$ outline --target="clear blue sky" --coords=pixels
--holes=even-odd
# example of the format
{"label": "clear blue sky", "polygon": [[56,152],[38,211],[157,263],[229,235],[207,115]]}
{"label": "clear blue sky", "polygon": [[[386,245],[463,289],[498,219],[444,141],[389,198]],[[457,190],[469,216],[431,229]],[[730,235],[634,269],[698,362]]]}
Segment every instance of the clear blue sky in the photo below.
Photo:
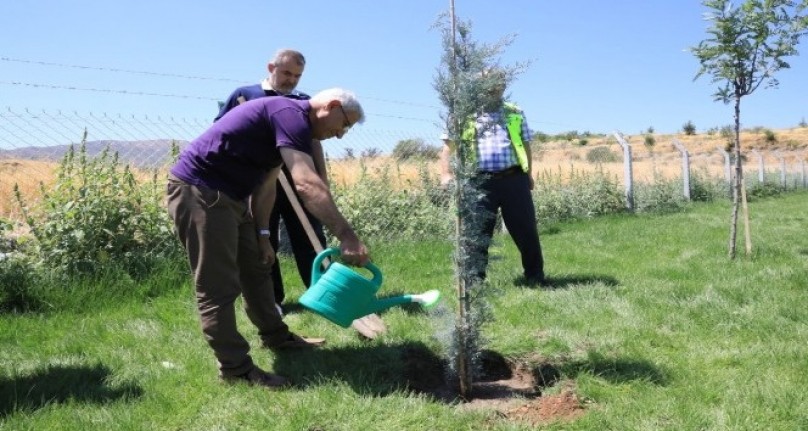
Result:
{"label": "clear blue sky", "polygon": [[[309,61],[299,89],[311,93],[337,85],[359,94],[368,115],[364,129],[432,133],[441,108],[432,84],[441,53],[440,32],[430,28],[440,13],[448,10],[449,0],[371,1],[305,1],[117,0],[30,0],[1,2],[0,17],[0,107],[213,119],[217,100],[225,98],[235,86],[257,82],[266,76],[266,63],[278,47],[298,48]],[[532,129],[552,133],[571,131],[639,133],[652,126],[658,133],[675,132],[690,119],[699,131],[732,123],[732,107],[712,100],[713,86],[706,77],[693,81],[699,62],[686,50],[707,36],[700,1],[671,0],[577,1],[514,0],[490,1],[455,0],[458,17],[472,21],[475,40],[491,43],[513,33],[517,40],[503,53],[502,64],[531,60],[533,65],[509,89],[513,100],[522,106]],[[808,116],[808,41],[802,40],[802,56],[790,58],[791,69],[779,72],[780,89],[760,89],[742,102],[742,122],[745,127],[789,128]],[[13,83],[188,96],[180,98],[32,87]],[[164,74],[213,78],[204,80],[168,76]],[[154,74],[115,72],[110,69],[149,72]],[[65,66],[42,65],[35,62],[57,63]]]}

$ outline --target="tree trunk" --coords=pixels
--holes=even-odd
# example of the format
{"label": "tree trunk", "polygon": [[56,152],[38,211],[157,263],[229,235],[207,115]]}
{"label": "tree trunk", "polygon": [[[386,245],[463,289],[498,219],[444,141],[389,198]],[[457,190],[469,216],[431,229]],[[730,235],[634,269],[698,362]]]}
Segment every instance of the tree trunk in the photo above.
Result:
{"label": "tree trunk", "polygon": [[742,183],[742,172],[740,142],[739,138],[740,126],[739,116],[740,108],[740,97],[736,96],[735,103],[733,155],[734,153],[734,175],[732,185],[732,203],[729,246],[729,258],[734,259],[736,255],[737,223],[738,217],[739,201],[741,193]]}

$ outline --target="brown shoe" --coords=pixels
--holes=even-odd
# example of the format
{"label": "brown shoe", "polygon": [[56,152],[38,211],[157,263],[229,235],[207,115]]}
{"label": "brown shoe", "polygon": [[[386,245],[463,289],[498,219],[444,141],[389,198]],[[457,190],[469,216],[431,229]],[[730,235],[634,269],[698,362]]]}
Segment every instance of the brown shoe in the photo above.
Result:
{"label": "brown shoe", "polygon": [[232,384],[239,383],[246,383],[252,386],[259,386],[274,390],[282,389],[291,385],[286,378],[279,375],[268,373],[257,367],[253,367],[250,371],[241,375],[229,376],[220,376],[220,378],[223,382]]}
{"label": "brown shoe", "polygon": [[272,345],[267,345],[266,347],[273,351],[297,349],[315,348],[323,346],[326,341],[324,338],[305,338],[292,333],[290,333],[287,339],[279,343]]}

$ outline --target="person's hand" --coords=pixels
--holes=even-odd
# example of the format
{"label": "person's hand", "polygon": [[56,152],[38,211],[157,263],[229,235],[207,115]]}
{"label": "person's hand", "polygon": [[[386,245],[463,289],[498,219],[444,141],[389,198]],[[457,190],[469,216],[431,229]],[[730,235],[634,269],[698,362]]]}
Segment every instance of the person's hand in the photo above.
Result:
{"label": "person's hand", "polygon": [[259,236],[258,238],[259,258],[262,263],[268,265],[274,265],[276,258],[275,253],[270,243],[268,236]]}
{"label": "person's hand", "polygon": [[358,238],[354,237],[340,242],[340,251],[343,261],[351,265],[363,267],[370,261],[369,254],[366,246]]}

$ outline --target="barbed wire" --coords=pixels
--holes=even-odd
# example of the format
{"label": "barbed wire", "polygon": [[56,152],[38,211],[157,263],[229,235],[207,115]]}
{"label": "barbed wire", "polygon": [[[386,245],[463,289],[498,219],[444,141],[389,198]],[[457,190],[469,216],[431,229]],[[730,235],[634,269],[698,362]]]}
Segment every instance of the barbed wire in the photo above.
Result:
{"label": "barbed wire", "polygon": [[[114,67],[92,66],[33,60],[5,57],[0,57],[1,61],[52,67],[72,68],[76,69],[101,71],[108,72],[137,74],[151,76],[176,78],[194,80],[204,80],[245,84],[245,80],[239,80],[230,78],[208,77],[172,73],[136,70],[118,68]],[[390,99],[371,97],[373,96],[361,96],[365,99],[401,105],[405,105],[417,107],[424,107],[434,109],[442,109],[434,105]],[[47,88],[53,84],[32,84],[40,87]],[[146,93],[136,93],[140,95],[157,95]],[[180,97],[191,98],[186,96],[179,96]],[[400,118],[392,116],[389,118]]]}
{"label": "barbed wire", "polygon": [[[215,98],[198,96],[163,93],[153,93],[128,90],[119,90],[81,87],[65,86],[49,84],[33,83],[10,81],[0,81],[1,84],[51,89],[75,91],[84,91],[105,93],[114,94],[120,94],[142,96],[152,96],[200,100],[219,101],[219,98]],[[431,119],[393,115],[367,112],[367,116],[388,118],[415,121],[434,123],[436,121]]]}
{"label": "barbed wire", "polygon": [[180,74],[125,69],[110,67],[92,66],[60,63],[4,57],[0,57],[0,61],[58,67],[102,71],[108,72],[138,74],[154,76],[178,78],[196,80],[202,80],[228,82],[239,83],[244,83],[244,80],[238,80],[227,78],[206,77]]}
{"label": "barbed wire", "polygon": [[[0,61],[28,64],[50,67],[72,68],[83,70],[92,70],[116,73],[126,73],[160,77],[165,77],[195,80],[202,80],[245,84],[245,81],[229,78],[199,76],[182,74],[128,69],[113,67],[95,66],[72,64],[6,57],[0,57]],[[203,96],[162,93],[156,93],[140,91],[106,89],[44,83],[38,83],[15,81],[0,81],[0,84],[46,89],[95,92],[103,93],[133,95],[138,96],[163,97],[200,100],[220,101],[221,98]],[[360,95],[363,99],[399,105],[434,109],[439,110],[444,108],[437,105]],[[386,118],[434,123],[435,119],[430,119],[368,112],[366,115]],[[574,129],[575,126],[566,124],[543,121],[531,121],[531,124],[539,124],[569,127]]]}
{"label": "barbed wire", "polygon": [[39,88],[78,91],[101,92],[101,93],[120,94],[144,96],[150,96],[167,97],[189,99],[216,101],[221,100],[218,98],[188,95],[182,95],[166,93],[154,93],[137,91],[125,90],[102,89],[98,88],[69,86],[50,84],[34,83],[14,81],[0,81],[1,84]]}

